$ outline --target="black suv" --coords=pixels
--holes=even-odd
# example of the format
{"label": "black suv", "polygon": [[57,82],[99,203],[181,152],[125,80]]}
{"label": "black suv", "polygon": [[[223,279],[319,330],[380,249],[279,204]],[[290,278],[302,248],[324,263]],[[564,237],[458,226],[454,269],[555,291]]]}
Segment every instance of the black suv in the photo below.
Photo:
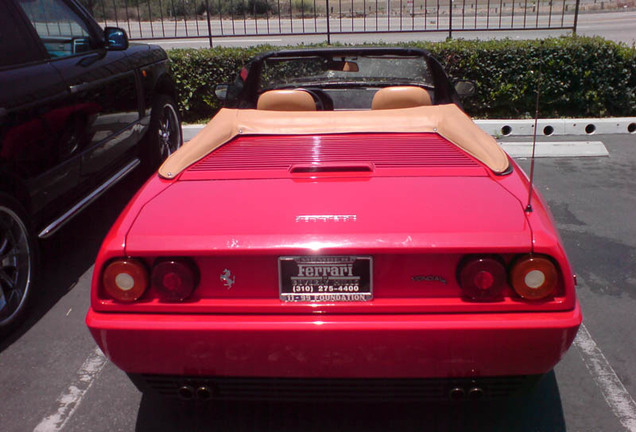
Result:
{"label": "black suv", "polygon": [[50,236],[102,193],[140,165],[149,170],[153,169],[182,143],[179,115],[175,102],[175,86],[170,76],[167,55],[160,47],[145,45],[129,45],[126,33],[118,28],[101,28],[82,5],[73,0],[0,0],[0,331],[14,325],[23,313],[32,288],[37,262],[38,239]]}

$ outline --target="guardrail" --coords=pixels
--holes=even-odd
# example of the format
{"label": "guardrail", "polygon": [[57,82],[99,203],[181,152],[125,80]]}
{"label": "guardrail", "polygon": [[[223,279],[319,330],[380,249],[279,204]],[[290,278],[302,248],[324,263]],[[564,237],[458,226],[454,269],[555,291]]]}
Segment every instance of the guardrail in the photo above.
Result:
{"label": "guardrail", "polygon": [[446,32],[450,38],[456,32],[475,31],[576,30],[580,0],[290,0],[81,0],[93,15],[105,25],[121,27],[127,30],[130,40],[158,39],[208,38],[211,46],[214,38],[233,36],[249,36],[325,34],[329,43],[332,34],[411,32]]}

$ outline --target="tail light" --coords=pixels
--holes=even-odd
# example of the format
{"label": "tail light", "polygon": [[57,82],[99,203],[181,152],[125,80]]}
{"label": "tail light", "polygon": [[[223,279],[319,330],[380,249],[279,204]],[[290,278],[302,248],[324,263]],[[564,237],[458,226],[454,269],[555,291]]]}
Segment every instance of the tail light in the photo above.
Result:
{"label": "tail light", "polygon": [[472,300],[491,301],[500,298],[506,285],[507,274],[503,261],[493,256],[474,256],[467,258],[459,265],[458,278],[464,296]]}
{"label": "tail light", "polygon": [[143,263],[133,259],[118,259],[110,263],[104,270],[102,280],[106,293],[116,300],[122,302],[132,302],[138,300],[144,293],[148,286],[148,273]]}
{"label": "tail light", "polygon": [[161,295],[163,300],[174,302],[179,302],[188,298],[192,293],[198,284],[199,280],[199,275],[196,266],[188,260],[184,259],[166,259],[157,262],[153,267],[151,279],[152,285]]}
{"label": "tail light", "polygon": [[532,300],[539,300],[548,297],[554,293],[558,282],[558,272],[554,263],[548,257],[530,254],[523,256],[513,263],[511,270],[510,277],[512,286],[519,296],[525,299]]}

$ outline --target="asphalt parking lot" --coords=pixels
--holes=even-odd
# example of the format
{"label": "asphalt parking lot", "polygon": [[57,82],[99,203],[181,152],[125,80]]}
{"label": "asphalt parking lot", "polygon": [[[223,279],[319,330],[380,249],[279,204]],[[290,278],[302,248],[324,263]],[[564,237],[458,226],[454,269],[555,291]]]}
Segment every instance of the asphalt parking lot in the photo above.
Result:
{"label": "asphalt parking lot", "polygon": [[[93,262],[101,241],[119,212],[144,180],[138,177],[129,179],[110,191],[57,235],[42,244],[43,269],[39,293],[28,321],[15,332],[0,342],[0,430],[5,431],[164,431],[183,430],[260,431],[636,431],[636,366],[636,347],[632,333],[636,320],[636,134],[594,136],[607,148],[608,156],[541,158],[536,160],[535,181],[551,208],[578,278],[578,292],[584,314],[584,325],[574,345],[553,373],[548,374],[530,394],[499,402],[458,405],[444,404],[316,404],[226,403],[207,406],[185,406],[178,402],[161,400],[138,392],[123,373],[101,357],[84,324],[84,318],[89,302],[89,289]],[[529,160],[519,159],[525,171],[529,172]],[[575,141],[578,137],[564,137],[559,140]]]}

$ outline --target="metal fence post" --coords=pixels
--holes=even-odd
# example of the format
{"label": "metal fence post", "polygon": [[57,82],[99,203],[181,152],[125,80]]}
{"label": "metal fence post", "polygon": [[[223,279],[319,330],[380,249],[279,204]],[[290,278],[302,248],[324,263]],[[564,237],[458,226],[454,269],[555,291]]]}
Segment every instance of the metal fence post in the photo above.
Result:
{"label": "metal fence post", "polygon": [[331,45],[330,36],[330,17],[329,0],[326,0],[326,17],[327,23],[326,21],[327,27],[327,41],[328,45]]}
{"label": "metal fence post", "polygon": [[449,0],[449,33],[448,38],[449,40],[452,39],[452,28],[453,22],[452,24],[453,16],[453,0]]}
{"label": "metal fence post", "polygon": [[579,10],[580,0],[576,0],[575,13],[573,27],[573,35],[576,35],[577,30],[578,18]]}
{"label": "metal fence post", "polygon": [[213,43],[211,26],[210,15],[209,1],[205,0],[206,10],[206,16],[207,20],[208,32],[209,44],[210,48],[213,48]]}

